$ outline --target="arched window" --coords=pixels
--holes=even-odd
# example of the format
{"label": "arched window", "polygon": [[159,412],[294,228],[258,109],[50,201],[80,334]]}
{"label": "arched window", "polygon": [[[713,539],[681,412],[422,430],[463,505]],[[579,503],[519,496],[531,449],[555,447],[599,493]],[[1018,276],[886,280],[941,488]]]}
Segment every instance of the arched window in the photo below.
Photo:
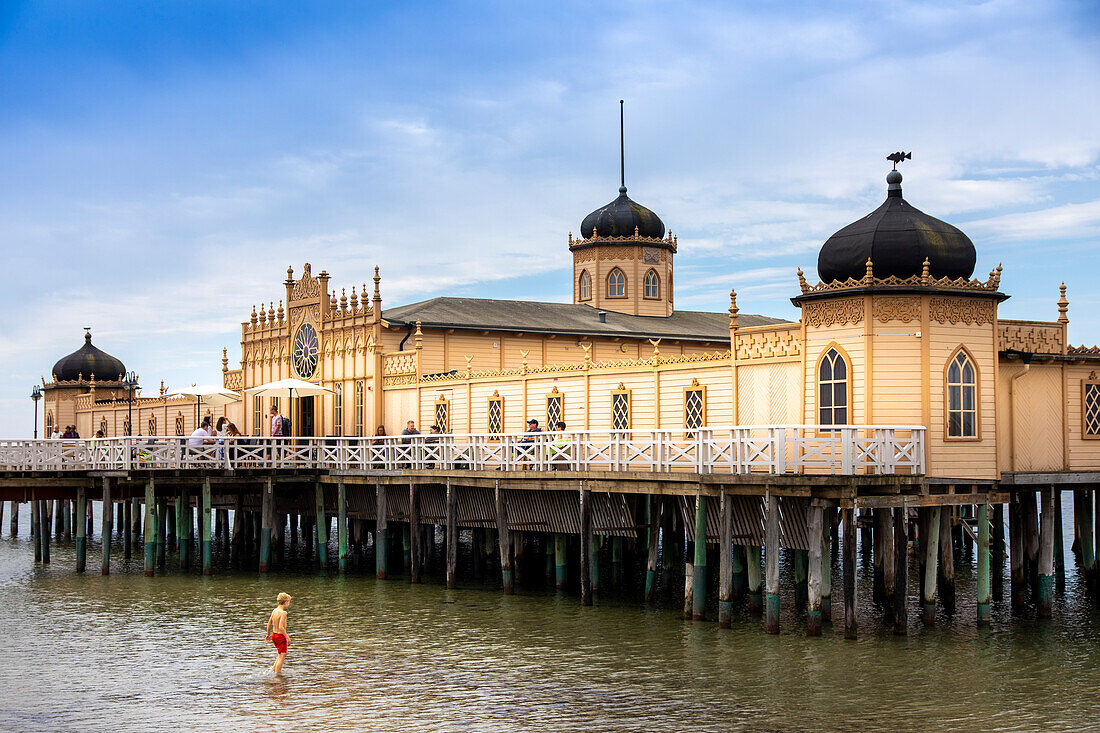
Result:
{"label": "arched window", "polygon": [[961,347],[953,356],[946,369],[947,437],[954,438],[978,438],[977,391],[977,374],[975,366],[968,353]]}
{"label": "arched window", "polygon": [[356,436],[364,436],[365,418],[365,407],[364,382],[358,380],[355,384],[355,404],[354,404],[356,428]]}
{"label": "arched window", "polygon": [[644,278],[644,297],[648,299],[660,299],[660,280],[655,270],[651,269],[646,274]]}
{"label": "arched window", "polygon": [[607,279],[607,291],[608,297],[626,297],[626,281],[625,276],[619,268],[615,267],[610,272]]}
{"label": "arched window", "polygon": [[264,417],[262,403],[262,397],[258,395],[254,395],[253,400],[253,435],[261,435],[262,428]]}
{"label": "arched window", "polygon": [[157,435],[157,422],[155,416],[151,416],[148,420],[148,435],[153,436]]}
{"label": "arched window", "polygon": [[175,418],[175,434],[178,436],[183,436],[185,423],[182,413],[178,412]]}
{"label": "arched window", "polygon": [[591,299],[591,277],[587,270],[583,270],[579,279],[579,300],[587,300]]}
{"label": "arched window", "polygon": [[45,432],[45,437],[50,438],[54,431],[54,417],[52,411],[47,411],[46,417]]}
{"label": "arched window", "polygon": [[836,348],[829,348],[822,356],[818,364],[818,417],[820,425],[845,425],[849,423],[849,365],[844,355]]}
{"label": "arched window", "polygon": [[101,419],[99,429],[102,433],[104,437],[109,437],[108,432],[108,422],[105,417]]}
{"label": "arched window", "polygon": [[342,436],[343,432],[343,383],[335,383],[333,386],[333,434],[337,436]]}

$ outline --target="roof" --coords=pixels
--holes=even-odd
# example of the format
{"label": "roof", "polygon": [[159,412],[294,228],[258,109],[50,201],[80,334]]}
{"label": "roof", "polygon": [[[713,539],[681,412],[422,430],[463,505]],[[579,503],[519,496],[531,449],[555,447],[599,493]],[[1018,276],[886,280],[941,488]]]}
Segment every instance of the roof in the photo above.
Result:
{"label": "roof", "polygon": [[[576,335],[651,338],[659,337],[695,341],[729,341],[729,314],[676,310],[671,317],[633,316],[606,310],[606,323],[599,320],[599,310],[588,305],[578,304],[448,297],[438,298],[384,310],[382,319],[390,326],[409,326],[420,320],[423,327]],[[740,314],[738,320],[740,327],[788,323],[784,320],[757,315]]]}
{"label": "roof", "polygon": [[93,376],[100,381],[118,381],[127,370],[121,361],[94,346],[91,341],[92,335],[88,330],[84,336],[85,343],[81,348],[57,361],[53,367],[52,374],[56,381],[74,381],[82,377],[87,380]]}

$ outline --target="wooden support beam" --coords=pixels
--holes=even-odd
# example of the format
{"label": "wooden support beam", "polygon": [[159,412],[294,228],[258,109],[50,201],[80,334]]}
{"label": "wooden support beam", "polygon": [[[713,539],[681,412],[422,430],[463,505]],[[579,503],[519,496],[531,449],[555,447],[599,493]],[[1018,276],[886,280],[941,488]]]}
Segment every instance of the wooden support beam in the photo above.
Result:
{"label": "wooden support beam", "polygon": [[805,609],[808,605],[808,550],[794,549],[790,551],[792,558],[794,587],[795,591],[794,595],[795,605],[797,609]]}
{"label": "wooden support beam", "polygon": [[206,478],[202,484],[201,507],[201,541],[202,575],[212,575],[212,492],[210,479]]}
{"label": "wooden support beam", "polygon": [[1010,501],[1008,508],[1009,516],[1010,579],[1010,589],[1011,605],[1014,610],[1021,610],[1024,606],[1025,600],[1025,577],[1023,527],[1023,508],[1018,495]]}
{"label": "wooden support beam", "polygon": [[990,525],[988,519],[988,506],[984,504],[978,504],[976,513],[977,517],[977,621],[978,625],[990,625]]}
{"label": "wooden support beam", "polygon": [[409,481],[409,490],[410,519],[409,524],[411,550],[410,555],[410,579],[412,583],[420,583],[422,572],[422,549],[420,503],[419,488],[414,482]]}
{"label": "wooden support beam", "polygon": [[[86,568],[87,534],[87,524],[86,517],[88,512],[85,486],[79,486],[76,491],[77,504],[75,528],[76,534],[76,571],[80,573],[84,572]],[[12,502],[13,513],[19,504]]]}
{"label": "wooden support beam", "polygon": [[41,521],[39,537],[41,544],[41,559],[43,564],[49,565],[51,561],[50,554],[50,540],[51,530],[50,507],[51,502],[48,500],[40,500],[39,504]]}
{"label": "wooden support beam", "polygon": [[856,531],[855,508],[843,509],[843,582],[845,633],[845,639],[856,639],[858,627],[857,615],[856,574]]}
{"label": "wooden support beam", "polygon": [[1054,586],[1055,515],[1054,488],[1041,489],[1042,505],[1039,558],[1038,611],[1039,618],[1050,618],[1052,613],[1052,605]]}
{"label": "wooden support beam", "polygon": [[381,482],[376,482],[376,521],[375,542],[376,578],[382,580],[388,579],[388,512],[386,496],[386,488]]}
{"label": "wooden support beam", "polygon": [[1062,512],[1062,489],[1059,485],[1052,488],[1054,503],[1054,566],[1056,591],[1060,594],[1064,594],[1066,585]]}
{"label": "wooden support beam", "polygon": [[746,550],[747,605],[749,611],[754,614],[760,614],[763,610],[761,566],[761,547],[757,545],[747,545]]}
{"label": "wooden support beam", "polygon": [[[72,538],[72,505],[69,499],[62,500],[63,531],[65,539],[68,540]],[[2,524],[2,520],[3,502],[0,502],[0,524]]]}
{"label": "wooden support beam", "polygon": [[445,487],[446,517],[445,548],[446,552],[445,573],[446,587],[451,590],[457,587],[457,576],[458,537],[457,518],[457,505],[458,501],[456,487],[448,480]]}
{"label": "wooden support beam", "polygon": [[808,509],[807,524],[807,538],[809,549],[807,553],[808,567],[807,592],[808,607],[807,612],[807,636],[820,636],[822,628],[821,597],[821,592],[823,557],[823,507],[812,503]]}
{"label": "wooden support beam", "polygon": [[647,539],[647,562],[644,597],[645,603],[652,603],[656,585],[659,555],[660,536],[662,515],[664,503],[664,498],[659,496],[647,496],[649,508]]}
{"label": "wooden support beam", "polygon": [[179,566],[181,570],[188,570],[190,566],[189,560],[190,538],[190,512],[189,499],[186,487],[181,487],[176,499],[176,535]]}
{"label": "wooden support beam", "polygon": [[10,501],[10,521],[9,530],[11,538],[17,537],[19,524],[19,502],[14,500]]}
{"label": "wooden support beam", "polygon": [[338,546],[338,571],[341,575],[346,573],[348,564],[348,526],[346,486],[345,482],[338,482],[337,487],[337,524]]}
{"label": "wooden support beam", "polygon": [[156,567],[163,569],[166,568],[166,544],[168,515],[169,515],[167,500],[162,498],[155,498],[157,527],[155,538]]}
{"label": "wooden support beam", "polygon": [[144,577],[153,577],[155,566],[156,516],[156,505],[154,481],[151,477],[146,483],[145,490],[144,513],[144,529],[143,533],[144,545]]}
{"label": "wooden support beam", "polygon": [[733,509],[731,497],[724,493],[720,496],[719,505],[720,527],[719,550],[719,585],[718,608],[718,624],[720,628],[730,628],[732,616],[733,580],[732,515]]}
{"label": "wooden support beam", "polygon": [[315,506],[317,561],[319,570],[324,574],[328,569],[328,549],[330,522],[325,510],[324,493],[324,485],[318,481],[315,485]]}
{"label": "wooden support beam", "polygon": [[566,590],[568,579],[568,573],[566,543],[567,537],[563,534],[555,534],[553,539],[554,551],[555,573],[555,587],[558,592]]}
{"label": "wooden support beam", "polygon": [[821,609],[822,621],[832,623],[831,606],[832,577],[831,573],[833,559],[836,553],[834,542],[836,538],[836,518],[837,510],[831,506],[823,507],[821,591]]}
{"label": "wooden support beam", "polygon": [[[579,493],[580,577],[581,601],[583,606],[592,606],[591,559],[593,538],[591,517],[590,496],[590,491],[585,488],[582,481]],[[501,491],[498,485],[497,492]]]}
{"label": "wooden support beam", "polygon": [[921,526],[925,534],[920,539],[920,548],[923,555],[924,573],[922,587],[922,619],[925,626],[934,626],[936,610],[936,591],[938,580],[938,573],[937,562],[940,551],[941,512],[944,511],[939,507],[922,507],[919,511],[925,515]]}
{"label": "wooden support beam", "polygon": [[611,537],[611,574],[610,585],[616,588],[620,587],[622,582],[623,547],[622,538],[618,536]]}
{"label": "wooden support beam", "polygon": [[999,502],[993,504],[990,544],[991,580],[991,590],[992,596],[999,600],[1003,598],[1003,582],[1006,550],[1004,518],[1004,504]]}
{"label": "wooden support beam", "polygon": [[241,495],[238,493],[234,499],[234,507],[232,528],[231,551],[231,562],[238,566],[243,566],[243,560],[245,549],[245,513],[242,507],[243,503]]}
{"label": "wooden support beam", "polygon": [[1095,585],[1096,569],[1096,562],[1094,536],[1093,490],[1087,489],[1075,489],[1074,494],[1074,506],[1075,524],[1077,533],[1082,574],[1089,588],[1093,589]]}
{"label": "wooden support beam", "polygon": [[886,576],[886,543],[892,532],[887,530],[885,518],[889,510],[881,509],[871,510],[873,519],[874,529],[873,537],[874,545],[872,557],[873,579],[873,599],[875,603],[885,604],[887,597],[885,580]]}
{"label": "wooden support beam", "polygon": [[1026,492],[1020,497],[1023,505],[1025,577],[1030,584],[1035,602],[1039,602],[1039,589],[1040,585],[1039,572],[1040,534],[1036,492]]}
{"label": "wooden support beam", "polygon": [[893,595],[894,607],[894,633],[898,635],[906,635],[908,631],[907,596],[908,588],[908,526],[907,509],[903,506],[893,510],[894,514],[894,540],[893,544],[895,568],[894,573],[894,591]]}
{"label": "wooden support beam", "polygon": [[38,499],[33,499],[29,502],[31,511],[30,524],[30,534],[32,541],[34,552],[34,562],[39,563],[42,559],[42,546],[40,540],[40,536],[39,527],[41,523],[39,504]]}
{"label": "wooden support beam", "polygon": [[123,556],[124,560],[130,560],[132,556],[133,535],[132,530],[132,502],[128,500],[122,500],[119,505],[119,509],[123,516],[122,521],[123,545]]}
{"label": "wooden support beam", "polygon": [[766,610],[765,626],[768,633],[773,634],[779,634],[779,520],[778,497],[770,494],[767,498],[765,553],[766,570],[765,574]]}
{"label": "wooden support beam", "polygon": [[[513,550],[510,529],[508,523],[508,516],[505,492],[498,483],[494,490],[494,504],[501,562],[501,572],[504,595],[512,595],[514,591],[513,556]],[[587,506],[585,492],[582,491],[581,502],[581,525],[583,533]]]}
{"label": "wooden support beam", "polygon": [[110,550],[112,533],[113,513],[111,486],[111,479],[107,477],[102,477],[102,556],[101,575],[109,575],[110,569]]}
{"label": "wooden support beam", "polygon": [[954,613],[956,606],[956,598],[954,568],[953,536],[951,530],[951,508],[941,508],[939,513],[937,538],[939,547],[939,552],[937,578],[938,593],[945,610],[949,614]]}
{"label": "wooden support beam", "polygon": [[[705,616],[706,586],[707,574],[706,539],[707,525],[706,521],[707,513],[707,497],[700,493],[696,498],[694,555],[693,570],[693,600],[691,617],[695,620],[703,620]],[[725,553],[730,551],[727,546]]]}

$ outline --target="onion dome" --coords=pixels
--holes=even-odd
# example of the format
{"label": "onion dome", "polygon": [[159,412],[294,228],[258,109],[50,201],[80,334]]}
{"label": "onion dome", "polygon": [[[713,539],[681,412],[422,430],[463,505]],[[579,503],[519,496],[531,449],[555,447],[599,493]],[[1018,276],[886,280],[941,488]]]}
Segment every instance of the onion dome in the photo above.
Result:
{"label": "onion dome", "polygon": [[636,229],[638,236],[655,239],[662,239],[665,234],[665,226],[659,217],[649,209],[635,202],[626,195],[627,189],[623,184],[619,189],[619,196],[611,202],[587,215],[583,220],[581,226],[581,234],[586,239],[591,239],[594,235],[600,237],[623,237],[634,236]]}
{"label": "onion dome", "polygon": [[89,379],[94,375],[98,381],[116,381],[126,372],[126,368],[120,360],[99,349],[92,344],[90,331],[86,331],[84,344],[81,348],[58,361],[54,366],[52,371],[55,381],[74,381],[82,378]]}
{"label": "onion dome", "polygon": [[877,209],[861,219],[846,226],[831,236],[822,247],[819,254],[818,273],[822,282],[843,281],[850,278],[860,280],[865,276],[867,259],[872,260],[874,278],[907,278],[921,275],[924,259],[929,259],[931,276],[937,278],[970,279],[976,263],[976,251],[972,242],[960,229],[915,209],[902,198],[901,173],[893,169],[887,176],[888,192],[886,201]]}

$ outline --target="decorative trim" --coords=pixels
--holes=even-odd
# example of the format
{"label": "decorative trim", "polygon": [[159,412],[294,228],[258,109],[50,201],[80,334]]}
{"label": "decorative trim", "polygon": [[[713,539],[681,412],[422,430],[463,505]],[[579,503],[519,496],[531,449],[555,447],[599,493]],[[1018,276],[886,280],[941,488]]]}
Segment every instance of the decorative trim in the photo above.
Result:
{"label": "decorative trim", "polygon": [[827,327],[837,325],[858,324],[863,322],[865,309],[863,300],[859,298],[849,298],[840,300],[830,300],[804,303],[802,309],[803,319],[808,326],[817,327]]}
{"label": "decorative trim", "polygon": [[941,324],[948,323],[954,324],[963,323],[969,325],[982,325],[994,323],[994,302],[985,299],[946,297],[938,297],[934,296],[929,298],[929,313],[931,320]]}
{"label": "decorative trim", "polygon": [[874,297],[872,301],[872,317],[880,322],[885,323],[896,320],[907,323],[920,319],[921,314],[920,307],[920,298],[916,296],[896,296],[894,297]]}

